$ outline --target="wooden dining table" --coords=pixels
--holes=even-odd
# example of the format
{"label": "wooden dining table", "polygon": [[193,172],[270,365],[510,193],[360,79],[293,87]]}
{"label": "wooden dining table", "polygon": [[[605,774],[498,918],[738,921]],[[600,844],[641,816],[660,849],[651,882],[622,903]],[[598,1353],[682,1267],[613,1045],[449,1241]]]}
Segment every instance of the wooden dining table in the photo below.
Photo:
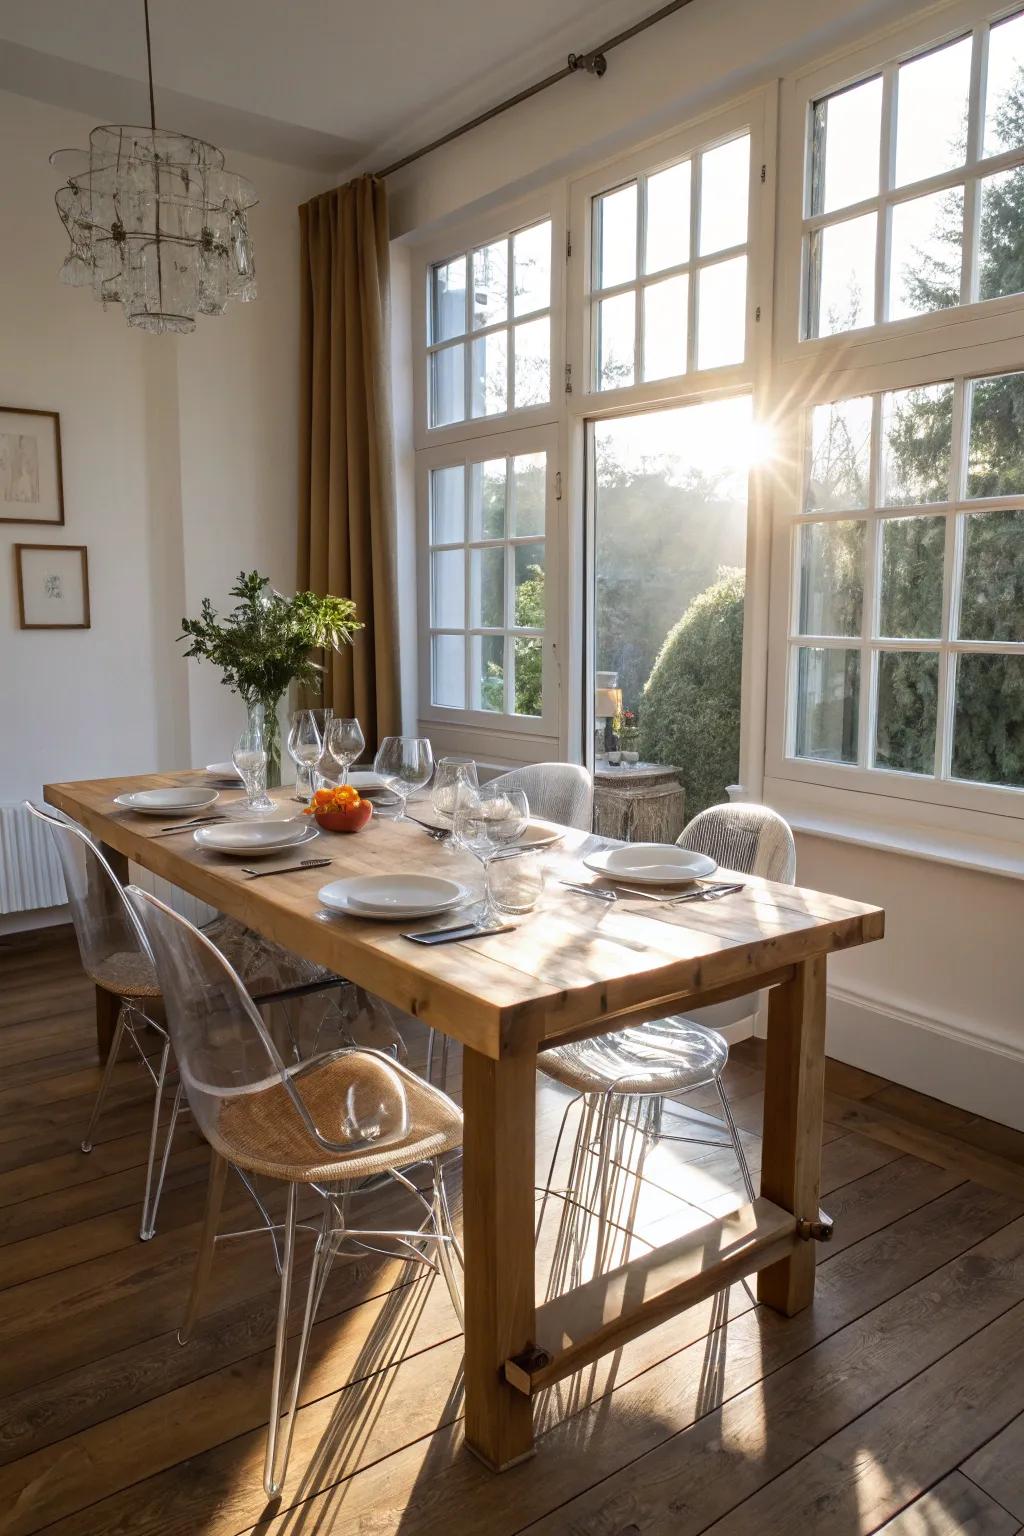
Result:
{"label": "wooden dining table", "polygon": [[[744,889],[720,900],[667,906],[636,896],[605,904],[565,889],[560,879],[593,880],[580,858],[604,841],[569,829],[547,855],[550,875],[538,907],[504,932],[430,948],[402,936],[417,924],[365,920],[324,912],[317,895],[325,881],[357,873],[415,872],[480,878],[471,856],[448,851],[413,822],[376,818],[358,835],[323,835],[302,852],[331,858],[331,867],[252,880],[236,860],[198,848],[189,832],[160,836],[161,821],[117,808],[113,797],[123,792],[203,781],[201,775],[179,773],[46,785],[45,799],[89,830],[123,882],[133,862],[271,939],[378,994],[464,1046],[465,1437],[468,1447],[495,1471],[510,1467],[534,1450],[532,1400],[539,1391],[732,1282],[756,1274],[758,1300],[789,1316],[813,1301],[816,1240],[827,1238],[831,1225],[819,1208],[827,956],[883,937],[884,915],[879,907],[740,874]],[[537,1306],[534,1272],[536,1074],[539,1054],[561,1043],[607,1033],[629,1024],[762,991],[769,990],[760,1196],[742,1207]]]}

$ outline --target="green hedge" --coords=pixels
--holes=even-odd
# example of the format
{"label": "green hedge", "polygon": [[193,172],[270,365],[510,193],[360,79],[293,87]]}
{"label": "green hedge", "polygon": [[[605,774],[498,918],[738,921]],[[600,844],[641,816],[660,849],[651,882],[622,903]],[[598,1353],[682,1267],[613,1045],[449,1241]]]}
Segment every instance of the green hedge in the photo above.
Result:
{"label": "green hedge", "polygon": [[709,805],[726,800],[726,786],[737,781],[739,770],[740,707],[744,590],[744,572],[723,568],[717,581],[697,596],[667,637],[646,683],[640,715],[640,749],[643,759],[677,766],[686,793],[686,820]]}

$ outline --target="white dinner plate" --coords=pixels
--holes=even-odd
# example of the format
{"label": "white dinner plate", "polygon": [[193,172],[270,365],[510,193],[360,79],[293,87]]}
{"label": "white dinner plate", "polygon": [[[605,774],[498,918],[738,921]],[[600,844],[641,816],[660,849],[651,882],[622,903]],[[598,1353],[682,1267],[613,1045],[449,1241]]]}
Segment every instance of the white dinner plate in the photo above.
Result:
{"label": "white dinner plate", "polygon": [[602,876],[636,884],[665,885],[683,884],[712,875],[718,867],[716,862],[708,856],[682,849],[673,844],[637,843],[597,852],[584,857],[583,862],[586,867]]}
{"label": "white dinner plate", "polygon": [[531,818],[523,834],[518,838],[513,846],[530,849],[547,846],[561,839],[565,834],[566,828],[558,824],[537,818]]}
{"label": "white dinner plate", "polygon": [[[383,920],[426,916],[450,910],[464,902],[470,893],[456,882],[429,876],[358,876],[335,881],[323,887],[318,893],[320,902],[330,910],[370,919]],[[428,895],[427,886],[434,888]]]}
{"label": "white dinner plate", "polygon": [[371,770],[356,770],[349,773],[347,782],[355,788],[362,794],[369,792],[390,793],[384,779],[378,774]]}
{"label": "white dinner plate", "polygon": [[206,765],[204,772],[220,787],[242,787],[242,777],[232,761],[227,762],[215,763]]}
{"label": "white dinner plate", "polygon": [[143,814],[165,817],[183,816],[197,813],[211,806],[218,798],[217,792],[207,788],[165,788],[126,793],[115,797],[114,803],[118,806]]}
{"label": "white dinner plate", "polygon": [[279,826],[283,823],[295,821],[308,826],[309,818],[305,818],[297,806],[296,800],[290,796],[285,799],[275,799],[271,810],[251,811],[244,795],[237,799],[224,802],[218,810],[225,818],[253,824],[269,822]]}
{"label": "white dinner plate", "polygon": [[301,826],[296,822],[264,821],[234,822],[196,829],[194,840],[199,847],[229,855],[251,857],[304,845],[319,835],[319,828],[306,820]]}

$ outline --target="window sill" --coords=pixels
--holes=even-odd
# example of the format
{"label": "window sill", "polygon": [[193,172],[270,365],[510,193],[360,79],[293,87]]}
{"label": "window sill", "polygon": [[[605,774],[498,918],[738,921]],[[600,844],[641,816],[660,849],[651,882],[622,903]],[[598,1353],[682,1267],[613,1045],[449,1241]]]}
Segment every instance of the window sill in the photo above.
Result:
{"label": "window sill", "polygon": [[969,833],[958,834],[933,827],[866,820],[834,813],[776,806],[789,822],[794,832],[989,874],[1024,881],[1024,847],[1012,845],[1003,840]]}

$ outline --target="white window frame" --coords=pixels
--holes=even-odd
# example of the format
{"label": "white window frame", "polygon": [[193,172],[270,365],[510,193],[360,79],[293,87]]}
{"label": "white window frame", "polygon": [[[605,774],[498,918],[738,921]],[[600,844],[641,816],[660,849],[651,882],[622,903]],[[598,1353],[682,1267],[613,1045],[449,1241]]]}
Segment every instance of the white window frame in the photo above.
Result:
{"label": "white window frame", "polygon": [[[559,694],[558,641],[561,616],[558,603],[561,541],[558,494],[557,430],[551,425],[473,437],[458,443],[436,444],[417,455],[417,559],[420,623],[419,726],[445,744],[445,751],[468,750],[483,734],[488,744],[485,751],[476,750],[483,761],[495,753],[495,741],[511,735],[519,740],[515,756],[541,760],[559,741]],[[470,539],[470,528],[460,548],[511,547],[538,542],[542,536],[545,544],[545,626],[542,637],[542,714],[536,717],[503,712],[438,705],[432,701],[432,639],[435,629],[431,621],[430,473],[436,469],[461,464],[466,468],[467,498],[471,466],[489,459],[546,452],[545,533],[498,539]],[[468,636],[499,633],[472,624],[470,561],[467,557],[465,589],[465,626],[456,632]],[[506,623],[500,633],[514,638],[518,630],[513,620],[510,562],[506,561]],[[506,706],[509,701],[510,672],[505,657]]]}
{"label": "white window frame", "polygon": [[[468,221],[418,248],[412,283],[415,445],[418,451],[445,442],[455,442],[557,421],[561,415],[564,372],[564,274],[565,228],[564,189],[558,185],[532,197]],[[472,251],[549,218],[552,225],[551,293],[549,310],[521,317],[524,322],[550,314],[551,376],[550,399],[545,403],[435,427],[429,425],[429,375],[431,354],[438,348],[429,338],[428,319],[431,303],[431,272],[435,265],[463,254],[467,255],[467,291],[472,279]],[[467,355],[467,381],[473,340],[504,329],[514,330],[512,318],[468,333],[463,338]],[[508,357],[510,387],[514,368],[514,347],[510,345]],[[465,404],[470,405],[468,384]]]}
{"label": "white window frame", "polygon": [[[827,357],[840,343],[848,366],[867,366],[886,359],[959,348],[985,339],[1024,335],[1024,306],[1019,295],[1008,295],[892,320],[878,320],[887,310],[890,230],[889,210],[896,204],[964,183],[965,187],[965,236],[961,282],[962,299],[969,294],[978,258],[980,183],[986,176],[1024,163],[1024,147],[982,160],[983,108],[989,25],[1019,13],[1020,3],[995,6],[991,0],[956,0],[875,36],[872,40],[784,82],[780,103],[780,162],[785,168],[780,184],[776,270],[777,364]],[[891,111],[898,65],[971,33],[975,39],[971,76],[971,107],[965,164],[955,169],[900,188],[890,186],[895,150]],[[821,216],[808,213],[811,173],[809,124],[814,102],[878,74],[883,78],[879,195]],[[808,233],[815,228],[841,222],[876,209],[880,212],[876,242],[874,323],[827,337],[803,336],[807,277]]]}
{"label": "white window frame", "polygon": [[[680,407],[744,393],[753,395],[755,423],[764,420],[770,403],[767,390],[772,328],[777,86],[770,85],[690,122],[685,128],[614,159],[572,183],[570,193],[571,254],[566,294],[568,376],[566,461],[572,523],[568,571],[575,584],[572,614],[584,614],[568,645],[566,735],[576,753],[590,763],[594,737],[593,690],[586,687],[586,675],[594,644],[594,499],[587,439],[590,422],[662,408]],[[635,177],[652,175],[688,156],[724,143],[745,130],[750,136],[745,359],[742,363],[601,391],[594,387],[592,331],[594,266],[592,200]],[[765,693],[771,527],[771,507],[766,476],[752,470],[748,488],[746,587],[741,695],[740,781],[751,796],[760,794],[764,765]],[[694,308],[696,285],[690,280],[687,358],[695,357]],[[691,184],[691,273],[698,265],[694,235],[699,182]],[[735,250],[700,259],[701,267],[736,254]],[[645,281],[638,264],[638,306]],[[659,281],[672,272],[653,273],[649,281]],[[637,351],[642,349],[640,318],[638,314]]]}
{"label": "white window frame", "polygon": [[[766,792],[791,815],[927,826],[935,832],[976,835],[1024,844],[1024,790],[868,768],[875,699],[874,664],[861,679],[859,764],[849,765],[797,758],[792,751],[795,709],[795,646],[797,626],[799,596],[797,540],[801,523],[826,520],[834,514],[802,513],[809,413],[815,404],[941,382],[1024,370],[1024,295],[1006,296],[820,338],[799,339],[804,293],[805,202],[809,172],[808,121],[813,101],[881,71],[890,84],[897,63],[971,32],[986,34],[990,24],[1020,12],[1020,4],[998,7],[975,0],[957,0],[886,32],[783,84],[779,149],[786,171],[780,186],[776,273],[776,338],[771,391],[780,431],[773,503],[765,771]],[[907,640],[905,649],[941,652],[937,742],[950,739],[943,727],[953,704],[950,654],[971,650],[1012,652],[1024,646],[949,641],[960,513],[1024,502],[1020,497],[949,503],[944,581],[943,641],[936,645]],[[852,638],[866,660],[894,645],[872,639],[877,590],[879,514],[852,510],[835,518],[867,518],[869,534],[861,637]],[[971,201],[971,153],[980,149],[980,73],[986,54],[975,45],[968,167],[914,186],[914,194],[966,180]],[[965,453],[967,425],[958,389],[952,443],[955,470]],[[1023,152],[984,161],[985,174],[1024,160]],[[935,505],[897,511],[934,514]],[[843,649],[844,640],[829,638],[828,645]],[[879,260],[884,258],[887,239],[879,242]],[[939,766],[948,772],[948,752]]]}

